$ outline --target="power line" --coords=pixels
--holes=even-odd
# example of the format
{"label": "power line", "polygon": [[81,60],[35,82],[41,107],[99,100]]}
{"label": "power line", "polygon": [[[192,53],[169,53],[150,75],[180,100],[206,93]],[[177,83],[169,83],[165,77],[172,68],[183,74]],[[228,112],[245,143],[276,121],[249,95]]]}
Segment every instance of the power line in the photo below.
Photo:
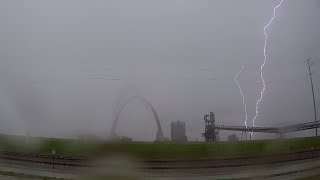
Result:
{"label": "power line", "polygon": [[[314,111],[314,117],[315,119],[313,120],[317,121],[316,105],[315,101],[314,90],[312,75],[313,74],[315,73],[313,72],[311,72],[311,66],[315,65],[314,64],[314,63],[313,61],[310,65],[310,62],[311,58],[310,58],[306,61],[308,64],[309,75],[308,73],[309,77],[310,75],[311,86],[313,99]],[[318,133],[317,128],[315,128],[316,136],[318,136]]]}

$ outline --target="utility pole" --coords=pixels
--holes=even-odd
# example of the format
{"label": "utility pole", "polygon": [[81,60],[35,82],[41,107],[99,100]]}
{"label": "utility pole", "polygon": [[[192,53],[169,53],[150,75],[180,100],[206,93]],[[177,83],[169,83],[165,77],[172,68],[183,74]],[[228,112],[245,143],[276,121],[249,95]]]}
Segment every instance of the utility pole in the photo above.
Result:
{"label": "utility pole", "polygon": [[[310,59],[312,58],[310,58],[306,61],[308,64],[309,75],[308,73],[309,77],[310,75],[311,86],[313,99],[314,111],[314,117],[315,119],[313,120],[317,121],[317,117],[316,108],[315,99],[314,92],[313,81],[312,76],[313,72],[311,72],[311,67],[314,63],[313,61],[310,65]],[[318,136],[318,132],[316,127],[315,131],[316,129],[316,136]]]}

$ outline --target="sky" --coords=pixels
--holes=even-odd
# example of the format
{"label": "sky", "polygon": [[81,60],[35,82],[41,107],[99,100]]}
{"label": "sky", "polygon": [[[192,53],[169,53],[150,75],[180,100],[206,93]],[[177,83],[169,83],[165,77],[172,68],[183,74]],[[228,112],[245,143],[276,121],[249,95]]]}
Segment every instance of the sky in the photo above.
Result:
{"label": "sky", "polygon": [[[159,1],[139,0],[134,1],[126,0],[93,1],[75,0],[66,1],[40,0],[19,1],[15,0],[2,0],[0,7],[0,133],[21,134],[28,132],[34,136],[61,137],[71,137],[80,132],[105,136],[109,134],[118,104],[133,96],[145,97],[157,111],[165,136],[170,137],[170,122],[178,120],[185,121],[188,139],[202,141],[201,133],[205,130],[203,116],[211,111],[216,114],[216,124],[227,125],[244,125],[244,111],[240,93],[234,78],[244,64],[244,70],[238,79],[244,93],[249,115],[248,125],[251,126],[255,111],[255,106],[262,88],[262,84],[259,71],[263,62],[264,28],[272,17],[273,9],[281,1],[277,0],[263,0],[259,1],[245,0],[163,0]],[[282,6],[277,9],[276,18],[267,30],[268,38],[266,52],[268,57],[263,72],[266,83],[266,90],[259,106],[259,114],[256,120],[255,126],[279,126],[314,121],[311,90],[306,61],[310,56],[315,63],[313,67],[315,91],[318,113],[320,118],[320,2],[316,0],[284,0]],[[141,141],[154,141],[157,128],[151,109],[139,100],[134,100],[125,106],[116,129],[118,135],[128,136]],[[314,130],[288,134],[291,137],[314,135]],[[254,134],[254,139],[274,138],[274,135]],[[219,136],[224,140],[233,132],[221,131]]]}

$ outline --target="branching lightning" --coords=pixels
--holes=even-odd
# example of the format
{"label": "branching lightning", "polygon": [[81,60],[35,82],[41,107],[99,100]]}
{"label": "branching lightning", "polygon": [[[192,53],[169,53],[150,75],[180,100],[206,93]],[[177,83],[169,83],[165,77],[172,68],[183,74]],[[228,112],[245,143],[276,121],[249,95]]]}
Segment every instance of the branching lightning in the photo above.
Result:
{"label": "branching lightning", "polygon": [[247,107],[245,102],[245,98],[243,94],[243,92],[240,85],[238,81],[238,77],[243,71],[243,64],[241,70],[237,73],[235,77],[235,81],[240,91],[240,93],[242,97],[242,102],[244,107],[245,115],[245,119],[244,123],[245,121],[245,126],[247,127],[248,114],[247,113]]}
{"label": "branching lightning", "polygon": [[281,0],[279,4],[275,7],[274,6],[273,12],[273,16],[269,22],[264,28],[264,33],[265,37],[264,44],[264,59],[263,63],[260,68],[260,76],[262,80],[263,87],[261,93],[260,92],[260,97],[256,103],[256,113],[253,119],[253,127],[255,127],[255,121],[259,113],[258,106],[259,108],[259,104],[263,98],[263,94],[266,88],[266,87],[263,75],[263,69],[265,65],[267,60],[266,49],[267,44],[268,36],[266,32],[266,30],[270,25],[273,21],[276,15],[276,9],[279,8],[284,0]]}

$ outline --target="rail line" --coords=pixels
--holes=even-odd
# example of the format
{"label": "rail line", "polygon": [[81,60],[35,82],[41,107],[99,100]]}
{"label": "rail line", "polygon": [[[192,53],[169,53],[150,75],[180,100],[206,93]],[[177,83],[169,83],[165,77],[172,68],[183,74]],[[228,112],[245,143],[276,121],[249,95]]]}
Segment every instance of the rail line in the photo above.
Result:
{"label": "rail line", "polygon": [[83,167],[87,166],[85,164],[86,160],[84,158],[80,157],[65,157],[48,155],[32,154],[27,154],[11,152],[0,152],[0,159],[16,161],[23,162],[32,163],[43,164],[59,166],[64,166],[79,167]]}
{"label": "rail line", "polygon": [[[289,153],[260,156],[235,157],[221,158],[219,157],[207,159],[189,160],[164,160],[142,161],[138,164],[142,164],[141,169],[158,170],[183,169],[205,169],[214,168],[233,167],[254,165],[258,165],[279,163],[295,161],[316,158],[320,158],[320,149],[315,149],[313,150],[309,150],[293,152]],[[0,160],[9,160],[13,162],[23,162],[33,164],[42,164],[58,166],[81,167],[95,167],[94,164],[88,162],[91,160],[80,157],[68,157],[52,156],[32,154],[25,154],[9,152],[0,152]]]}

